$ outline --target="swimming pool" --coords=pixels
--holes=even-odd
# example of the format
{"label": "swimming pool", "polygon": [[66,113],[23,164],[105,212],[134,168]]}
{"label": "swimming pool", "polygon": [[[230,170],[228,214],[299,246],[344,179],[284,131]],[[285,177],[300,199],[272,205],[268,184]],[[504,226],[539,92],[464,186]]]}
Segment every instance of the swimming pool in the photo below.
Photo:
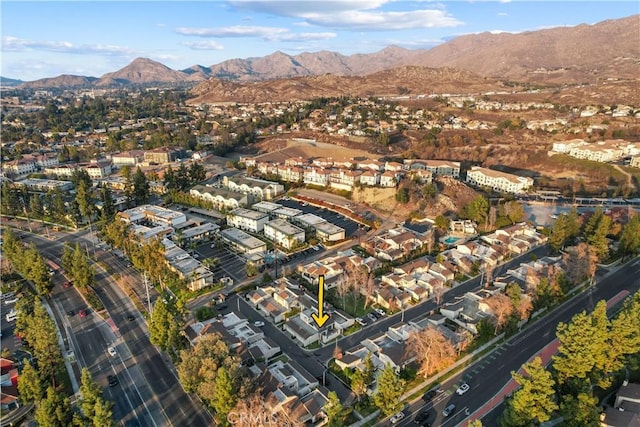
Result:
{"label": "swimming pool", "polygon": [[452,245],[456,243],[461,238],[450,236],[449,236],[442,241],[448,245]]}

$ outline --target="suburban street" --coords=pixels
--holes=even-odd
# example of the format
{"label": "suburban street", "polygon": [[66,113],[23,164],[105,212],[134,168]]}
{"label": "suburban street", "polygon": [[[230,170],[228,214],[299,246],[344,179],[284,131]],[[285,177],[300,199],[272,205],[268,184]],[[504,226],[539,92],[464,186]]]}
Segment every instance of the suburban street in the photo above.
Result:
{"label": "suburban street", "polygon": [[[56,274],[56,285],[52,299],[56,322],[64,327],[70,340],[68,349],[73,351],[80,364],[89,368],[97,382],[105,387],[105,396],[114,402],[114,417],[125,422],[136,420],[142,426],[210,426],[213,420],[197,400],[184,392],[169,361],[149,341],[146,323],[141,315],[109,275],[100,268],[96,268],[97,292],[110,316],[106,321],[96,314],[89,311],[87,317],[81,319],[77,314],[79,310],[88,308],[74,288],[62,288],[63,278]],[[53,242],[42,237],[25,233],[25,241],[34,242],[43,255],[60,265],[64,240],[78,241],[78,235],[67,235]],[[114,270],[120,264],[111,253],[105,252],[99,258]],[[117,375],[119,384],[113,387],[108,386],[107,375]],[[107,352],[108,346],[116,346],[117,356],[110,356]],[[126,319],[129,314],[135,316],[131,322]],[[73,317],[65,314],[71,310],[75,311]]]}

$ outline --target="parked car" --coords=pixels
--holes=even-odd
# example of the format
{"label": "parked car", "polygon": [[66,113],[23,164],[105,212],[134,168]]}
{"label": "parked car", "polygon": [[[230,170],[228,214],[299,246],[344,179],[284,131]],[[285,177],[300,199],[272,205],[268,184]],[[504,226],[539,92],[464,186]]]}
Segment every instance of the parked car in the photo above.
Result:
{"label": "parked car", "polygon": [[370,313],[366,316],[373,322],[375,322],[378,318],[372,313]]}
{"label": "parked car", "polygon": [[116,376],[114,375],[108,375],[108,383],[110,387],[114,387],[114,386],[118,385],[118,380]]}
{"label": "parked car", "polygon": [[75,314],[74,310],[70,310],[66,312],[67,316],[71,317],[75,315]]}
{"label": "parked car", "polygon": [[391,424],[395,424],[402,420],[405,416],[403,412],[398,412],[390,418],[390,420]]}
{"label": "parked car", "polygon": [[263,321],[255,321],[254,324],[254,326],[258,327],[262,327],[266,325],[265,324]]}
{"label": "parked car", "polygon": [[456,391],[456,392],[458,395],[462,395],[469,391],[470,387],[467,383],[464,383],[460,385]]}
{"label": "parked car", "polygon": [[4,304],[7,305],[13,304],[17,302],[18,301],[18,297],[15,296],[4,300]]}
{"label": "parked car", "polygon": [[115,357],[117,355],[117,351],[116,351],[115,347],[111,346],[109,347],[108,348],[108,353],[113,357]]}
{"label": "parked car", "polygon": [[386,314],[386,312],[381,308],[376,308],[375,311],[381,316],[385,316]]}
{"label": "parked car", "polygon": [[130,314],[126,316],[126,318],[128,321],[132,321],[136,319],[135,318],[132,314]]}
{"label": "parked car", "polygon": [[364,327],[365,326],[367,325],[367,322],[363,319],[359,317],[358,317],[355,319],[358,324]]}
{"label": "parked car", "polygon": [[71,287],[71,283],[70,281],[66,281],[63,283],[63,287],[65,288],[69,288]]}
{"label": "parked car", "polygon": [[450,404],[444,409],[442,414],[443,414],[444,417],[448,417],[455,411],[456,405],[452,403],[453,404]]}
{"label": "parked car", "polygon": [[83,318],[87,316],[87,312],[83,309],[81,309],[80,311],[79,309],[79,313],[78,311],[80,317]]}

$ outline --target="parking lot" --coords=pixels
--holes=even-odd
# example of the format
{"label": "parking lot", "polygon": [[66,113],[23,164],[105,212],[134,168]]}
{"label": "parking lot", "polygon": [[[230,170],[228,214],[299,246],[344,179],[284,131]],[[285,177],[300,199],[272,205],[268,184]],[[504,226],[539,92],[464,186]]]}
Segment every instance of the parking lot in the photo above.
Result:
{"label": "parking lot", "polygon": [[244,257],[231,251],[225,246],[217,246],[215,242],[209,242],[196,247],[195,251],[199,255],[198,260],[201,262],[208,258],[215,258],[219,259],[219,264],[215,267],[210,268],[216,280],[226,277],[230,277],[237,283],[246,280],[246,266],[247,262]]}
{"label": "parking lot", "polygon": [[326,209],[313,206],[289,199],[289,200],[282,199],[276,202],[283,206],[300,210],[305,213],[311,213],[324,219],[333,224],[337,225],[345,230],[345,237],[348,238],[352,236],[357,232],[359,224],[353,220],[349,219],[338,213]]}
{"label": "parking lot", "polygon": [[0,320],[1,332],[1,346],[3,350],[6,349],[12,353],[22,348],[22,342],[14,333],[16,321],[7,321],[7,316],[15,306],[15,302],[5,304],[6,301],[2,301],[2,309],[1,307],[2,317]]}

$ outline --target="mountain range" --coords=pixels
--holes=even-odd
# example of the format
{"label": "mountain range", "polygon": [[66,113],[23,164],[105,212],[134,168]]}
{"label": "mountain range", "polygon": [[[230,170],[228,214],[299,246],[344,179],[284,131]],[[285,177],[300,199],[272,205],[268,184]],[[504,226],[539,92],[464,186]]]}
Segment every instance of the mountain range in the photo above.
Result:
{"label": "mountain range", "polygon": [[[206,86],[228,86],[233,82],[256,82],[297,77],[330,75],[354,77],[368,75],[403,66],[442,67],[475,73],[481,78],[544,83],[577,83],[609,78],[638,78],[640,74],[640,14],[625,18],[605,21],[592,25],[585,24],[572,27],[562,27],[519,33],[484,33],[461,36],[428,50],[410,50],[393,45],[373,54],[357,54],[346,56],[336,52],[324,51],[311,53],[307,52],[292,56],[278,51],[263,57],[229,60],[209,66],[195,65],[183,70],[174,70],[158,62],[144,58],[138,58],[120,70],[106,74],[99,78],[67,75],[20,83],[19,88],[89,87],[113,87],[144,84],[193,84],[215,79]],[[1,78],[3,86],[10,79]]]}

